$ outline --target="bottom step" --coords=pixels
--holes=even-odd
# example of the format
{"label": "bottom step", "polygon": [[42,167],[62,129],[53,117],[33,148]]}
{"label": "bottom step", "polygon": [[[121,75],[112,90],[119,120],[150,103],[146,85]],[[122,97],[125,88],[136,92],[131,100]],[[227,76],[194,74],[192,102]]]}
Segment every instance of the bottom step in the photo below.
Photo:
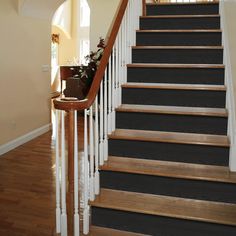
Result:
{"label": "bottom step", "polygon": [[144,234],[132,233],[130,232],[117,230],[108,228],[93,226],[91,226],[90,231],[89,236],[145,236]]}
{"label": "bottom step", "polygon": [[204,201],[163,196],[135,193],[115,190],[101,189],[101,195],[93,202],[91,202],[92,208],[92,224],[98,226],[152,235],[189,236],[220,236],[224,235],[231,236],[236,236],[236,204],[231,204],[219,203]]}

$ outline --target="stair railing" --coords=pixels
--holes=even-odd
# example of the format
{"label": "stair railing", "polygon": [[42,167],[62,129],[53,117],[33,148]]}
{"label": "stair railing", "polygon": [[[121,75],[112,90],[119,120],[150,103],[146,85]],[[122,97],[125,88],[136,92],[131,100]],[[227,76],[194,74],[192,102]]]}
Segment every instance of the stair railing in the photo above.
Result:
{"label": "stair railing", "polygon": [[[121,87],[126,81],[126,64],[131,63],[131,46],[135,44],[136,39],[135,32],[139,24],[139,17],[142,12],[142,0],[122,0],[117,14],[105,49],[89,92],[87,96],[84,100],[79,100],[75,98],[59,98],[54,100],[54,106],[56,110],[56,233],[61,233],[62,236],[72,235],[76,236],[80,236],[80,220],[83,226],[81,230],[85,235],[89,233],[90,212],[89,201],[93,201],[100,191],[99,168],[104,162],[108,160],[108,136],[115,128],[115,110],[121,103],[122,92]],[[79,155],[78,146],[78,130],[77,111],[82,111],[84,118],[84,150],[83,154]],[[66,135],[68,140],[66,150]]]}

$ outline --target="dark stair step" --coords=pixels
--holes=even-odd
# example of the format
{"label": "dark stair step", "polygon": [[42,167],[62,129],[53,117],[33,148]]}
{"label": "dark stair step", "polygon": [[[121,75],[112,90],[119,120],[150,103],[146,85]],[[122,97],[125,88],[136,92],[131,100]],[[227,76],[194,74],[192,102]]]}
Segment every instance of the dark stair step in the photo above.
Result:
{"label": "dark stair step", "polygon": [[168,84],[146,83],[128,83],[123,85],[122,86],[122,103],[126,104],[153,105],[181,106],[200,107],[225,108],[226,87],[222,85],[208,85],[178,84]]}
{"label": "dark stair step", "polygon": [[167,63],[198,64],[223,64],[223,46],[207,46],[203,47],[199,46],[136,46],[132,48],[132,63]]}
{"label": "dark stair step", "polygon": [[100,173],[101,179],[101,187],[106,188],[127,191],[146,193],[179,197],[204,200],[231,203],[236,203],[235,194],[236,196],[236,173],[231,174],[228,167],[212,166],[161,161],[157,161],[140,159],[123,157],[118,157],[110,156],[108,161],[103,167],[102,165]]}
{"label": "dark stair step", "polygon": [[[128,82],[133,82],[156,83],[166,83],[189,84],[207,84],[224,85],[224,78],[225,70],[224,65],[220,64],[180,64],[158,63],[160,64],[154,63],[135,63],[127,65],[127,78]],[[155,57],[155,54],[153,53],[152,57]],[[179,56],[182,57],[182,55]]]}
{"label": "dark stair step", "polygon": [[169,132],[157,131],[135,130],[125,129],[116,129],[109,137],[109,155],[116,156],[122,156],[132,158],[136,158],[154,160],[159,160],[191,163],[211,165],[226,166],[228,165],[229,149],[229,141],[227,136],[186,133]]}
{"label": "dark stair step", "polygon": [[118,229],[153,235],[177,235],[211,236],[221,236],[223,235],[232,236],[236,234],[236,205],[234,204],[219,203],[199,200],[185,199],[174,197],[161,196],[155,195],[114,190],[102,189],[100,196],[98,196],[94,202],[91,202],[92,208],[92,224],[105,227],[110,227]]}
{"label": "dark stair step", "polygon": [[148,30],[169,29],[220,29],[220,16],[218,15],[161,15],[157,16],[144,16],[140,17],[140,29],[143,30]]}
{"label": "dark stair step", "polygon": [[196,133],[212,134],[227,135],[227,112],[225,109],[215,108],[207,108],[185,107],[158,106],[146,105],[133,105],[125,104],[116,109],[116,128],[121,129],[131,129],[152,130]]}
{"label": "dark stair step", "polygon": [[136,32],[137,36],[136,39],[136,45],[139,46],[170,46],[174,45],[179,46],[221,46],[222,42],[222,31],[220,30],[213,30],[207,29],[209,30],[137,30]]}
{"label": "dark stair step", "polygon": [[193,3],[187,2],[189,3],[176,3],[172,2],[170,3],[166,2],[168,3],[158,3],[160,4],[150,3],[146,4],[146,15],[204,15],[215,14],[219,14],[219,2],[209,2]]}

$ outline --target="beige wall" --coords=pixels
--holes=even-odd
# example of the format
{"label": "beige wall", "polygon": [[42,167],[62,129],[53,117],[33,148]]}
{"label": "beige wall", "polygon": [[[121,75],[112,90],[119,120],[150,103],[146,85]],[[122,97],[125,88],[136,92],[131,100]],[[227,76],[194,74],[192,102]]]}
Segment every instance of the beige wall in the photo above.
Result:
{"label": "beige wall", "polygon": [[98,43],[100,37],[106,38],[107,33],[115,14],[118,6],[120,2],[120,0],[88,0],[91,12],[91,21],[90,36],[91,42],[90,41],[91,49],[91,50],[95,50]]}
{"label": "beige wall", "polygon": [[17,0],[0,0],[0,28],[1,32],[0,49],[0,137],[0,145],[8,142],[33,130],[50,123],[50,71],[46,72],[42,72],[42,65],[50,65],[50,44],[51,24],[49,20],[42,20],[34,18],[19,16],[17,12]]}
{"label": "beige wall", "polygon": [[[225,11],[224,16],[225,14],[225,18],[227,25],[227,36],[229,44],[230,53],[230,57],[232,70],[232,77],[234,86],[235,104],[236,105],[236,24],[235,26],[236,18],[236,1],[234,0],[226,0],[225,3],[225,8],[224,6]],[[235,108],[236,111],[236,106]]]}
{"label": "beige wall", "polygon": [[[73,60],[73,59],[78,57],[78,38],[77,29],[79,25],[79,21],[77,1],[79,0],[71,0],[69,5],[67,2],[66,4],[73,9],[67,9],[67,13],[65,17],[65,21],[68,21],[65,26],[64,28],[63,25],[58,25],[60,26],[54,25],[52,27],[52,33],[61,35],[60,36],[59,53],[59,65],[63,65],[68,64],[68,62]],[[66,27],[66,25],[71,27],[70,28]]]}

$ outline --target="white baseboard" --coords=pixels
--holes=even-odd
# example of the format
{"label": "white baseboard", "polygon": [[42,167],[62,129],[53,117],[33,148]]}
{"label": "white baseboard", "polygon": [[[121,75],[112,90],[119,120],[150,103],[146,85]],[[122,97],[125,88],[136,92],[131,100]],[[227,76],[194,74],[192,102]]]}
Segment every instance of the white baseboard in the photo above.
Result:
{"label": "white baseboard", "polygon": [[47,132],[51,129],[51,124],[47,124],[26,134],[15,139],[7,143],[0,146],[0,156],[27,142]]}

